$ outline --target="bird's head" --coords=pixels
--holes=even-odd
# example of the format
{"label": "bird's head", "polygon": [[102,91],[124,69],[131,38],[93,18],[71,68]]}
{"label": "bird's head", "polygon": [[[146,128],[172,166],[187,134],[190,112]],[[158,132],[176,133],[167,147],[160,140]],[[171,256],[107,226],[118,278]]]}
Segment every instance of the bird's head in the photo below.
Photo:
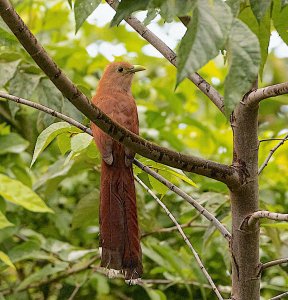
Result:
{"label": "bird's head", "polygon": [[145,68],[141,66],[137,65],[133,65],[127,62],[113,62],[107,66],[101,79],[99,83],[99,85],[104,87],[107,88],[121,90],[128,92],[130,91],[133,76],[136,72],[140,71],[145,70]]}

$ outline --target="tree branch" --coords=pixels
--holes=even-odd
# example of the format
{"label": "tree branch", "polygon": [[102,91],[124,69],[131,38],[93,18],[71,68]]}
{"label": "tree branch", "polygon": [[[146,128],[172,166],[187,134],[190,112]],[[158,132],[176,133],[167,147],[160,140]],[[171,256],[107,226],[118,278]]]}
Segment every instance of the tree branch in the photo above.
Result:
{"label": "tree branch", "polygon": [[164,210],[168,216],[173,222],[186,243],[192,252],[198,264],[204,275],[210,284],[218,299],[224,300],[223,299],[221,295],[213,281],[211,277],[205,268],[198,254],[195,250],[190,242],[179,224],[175,218],[161,200],[136,176],[134,176],[134,177],[139,184],[149,193]]}
{"label": "tree branch", "polygon": [[185,155],[157,145],[146,140],[131,132],[112,120],[98,108],[90,102],[86,96],[78,89],[49,56],[48,54],[30,31],[21,18],[10,4],[8,0],[0,0],[0,13],[4,21],[36,63],[50,79],[54,84],[71,103],[88,118],[106,133],[129,148],[133,149],[137,153],[143,156],[166,165],[184,170],[190,172],[209,177],[222,182],[231,187],[236,186],[240,180],[237,170],[229,166],[218,163],[193,156]]}
{"label": "tree branch", "polygon": [[271,300],[278,300],[282,299],[287,296],[288,296],[288,291],[286,292],[285,292],[270,299]]}
{"label": "tree branch", "polygon": [[269,98],[274,97],[288,93],[288,82],[284,82],[284,83],[277,84],[258,89],[257,89],[249,94],[246,100],[246,103],[249,105],[253,104],[251,105],[257,104],[262,100]]}
{"label": "tree branch", "polygon": [[261,272],[262,271],[266,269],[277,265],[286,264],[288,263],[288,257],[286,258],[284,258],[275,260],[262,264],[261,268]]}
{"label": "tree branch", "polygon": [[259,211],[255,212],[251,215],[249,217],[247,221],[248,228],[249,227],[253,227],[260,218],[264,218],[272,220],[284,221],[288,221],[288,214],[275,213],[267,211]]}
{"label": "tree branch", "polygon": [[194,199],[179,188],[160,175],[141,163],[141,162],[134,160],[134,164],[147,173],[152,176],[166,186],[172,191],[187,201],[201,214],[216,227],[225,238],[229,241],[231,240],[231,235],[229,232],[221,222]]}
{"label": "tree branch", "polygon": [[[136,18],[131,16],[124,20],[137,32],[147,41],[153,46],[173,65],[177,68],[177,56],[174,51],[169,48],[165,43],[152,32]],[[187,78],[193,82],[209,99],[213,102],[220,111],[224,114],[224,108],[223,97],[206,81],[197,73],[195,73],[188,76]],[[115,11],[119,3],[119,0],[105,0]]]}
{"label": "tree branch", "polygon": [[258,171],[258,176],[268,164],[269,161],[277,149],[282,145],[288,140],[288,133],[275,147],[271,149],[269,154],[261,166]]}
{"label": "tree branch", "polygon": [[[180,189],[167,180],[156,172],[152,170],[148,167],[139,162],[138,160],[134,159],[133,163],[147,173],[165,185],[171,190],[193,205],[193,207],[197,210],[218,229],[224,237],[228,240],[230,240],[231,236],[227,229],[217,219],[195,200]],[[83,131],[92,136],[92,132],[90,128],[88,128],[82,124],[67,116],[43,105],[18,97],[7,94],[0,91],[0,97],[34,108],[56,117],[65,121],[78,128]]]}

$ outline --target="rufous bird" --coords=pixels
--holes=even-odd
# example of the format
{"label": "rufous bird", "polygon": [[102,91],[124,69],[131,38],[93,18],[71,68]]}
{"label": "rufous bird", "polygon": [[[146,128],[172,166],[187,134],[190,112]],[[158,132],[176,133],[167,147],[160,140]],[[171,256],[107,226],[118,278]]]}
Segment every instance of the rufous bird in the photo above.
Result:
{"label": "rufous bird", "polygon": [[[111,270],[118,270],[124,274],[125,279],[132,282],[140,278],[143,272],[138,222],[137,215],[136,197],[132,165],[135,154],[132,150],[124,146],[112,138],[92,123],[91,127],[96,144],[102,156],[101,173],[100,204],[100,215],[99,219],[100,227],[100,240],[99,245],[102,249],[101,260],[101,266]],[[139,124],[136,104],[131,92],[131,85],[134,73],[146,69],[141,66],[134,66],[127,62],[114,62],[107,66],[97,88],[96,94],[92,99],[93,103],[113,120],[132,132],[139,135]]]}

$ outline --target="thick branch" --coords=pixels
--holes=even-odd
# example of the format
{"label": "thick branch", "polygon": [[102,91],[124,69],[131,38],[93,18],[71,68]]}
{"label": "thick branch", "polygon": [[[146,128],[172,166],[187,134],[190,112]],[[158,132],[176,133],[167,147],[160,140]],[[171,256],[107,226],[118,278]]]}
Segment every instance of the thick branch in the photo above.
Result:
{"label": "thick branch", "polygon": [[105,114],[88,100],[86,96],[78,90],[76,86],[65,75],[62,71],[50,57],[24,23],[20,16],[16,12],[10,4],[8,0],[0,0],[0,14],[5,22],[37,64],[41,68],[54,84],[71,103],[100,128],[116,140],[143,156],[166,165],[212,178],[223,182],[229,186],[233,186],[237,184],[239,180],[238,172],[232,167],[193,156],[185,155],[157,145],[146,140],[132,133],[112,120]]}
{"label": "thick branch", "polygon": [[284,83],[277,84],[258,89],[254,91],[251,92],[248,96],[246,100],[246,102],[248,105],[253,104],[251,105],[257,104],[262,100],[269,98],[274,97],[288,93],[288,82],[284,82]]}
{"label": "thick branch", "polygon": [[284,258],[275,260],[265,263],[261,266],[261,271],[265,270],[266,269],[277,265],[286,264],[288,263],[288,257],[286,258]]}
{"label": "thick branch", "polygon": [[288,140],[288,134],[272,149],[271,149],[269,154],[261,166],[258,171],[258,176],[268,164],[269,161],[277,149],[282,145]]}
{"label": "thick branch", "polygon": [[189,248],[192,252],[201,270],[206,278],[210,284],[218,299],[223,300],[223,299],[219,291],[213,281],[210,275],[205,268],[198,254],[190,242],[179,224],[175,218],[161,200],[136,176],[134,177],[136,181],[149,193],[164,210],[168,216],[172,221],[174,223],[185,242],[188,246]]}
{"label": "thick branch", "polygon": [[247,223],[250,228],[256,224],[258,219],[263,218],[274,220],[283,221],[288,221],[288,214],[275,213],[267,211],[259,211],[255,212],[251,215],[250,215],[248,220]]}
{"label": "thick branch", "polygon": [[[148,167],[139,162],[138,160],[134,159],[134,164],[165,185],[171,190],[180,196],[194,206],[196,210],[197,210],[219,230],[226,239],[230,240],[231,236],[225,227],[219,222],[217,218],[210,213],[202,206],[198,202],[178,188],[170,182],[156,172],[152,170]],[[56,117],[63,120],[87,133],[92,136],[92,131],[88,128],[82,124],[67,116],[49,108],[43,105],[18,97],[13,96],[2,92],[0,92],[0,97],[25,105],[26,105],[39,110]]]}
{"label": "thick branch", "polygon": [[[153,46],[173,65],[177,68],[177,57],[174,51],[170,49],[167,45],[152,32],[137,19],[137,18],[130,16],[124,20],[137,32],[147,41]],[[187,78],[193,82],[207,97],[211,100],[222,113],[224,113],[224,108],[223,97],[206,81],[197,73],[195,73],[188,76]],[[119,3],[119,0],[105,0],[115,11]]]}

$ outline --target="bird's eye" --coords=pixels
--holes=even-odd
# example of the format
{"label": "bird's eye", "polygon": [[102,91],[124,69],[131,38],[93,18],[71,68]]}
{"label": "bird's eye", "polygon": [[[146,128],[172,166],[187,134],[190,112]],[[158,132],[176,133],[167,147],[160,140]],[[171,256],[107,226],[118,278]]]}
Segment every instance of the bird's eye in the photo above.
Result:
{"label": "bird's eye", "polygon": [[119,72],[123,72],[124,68],[123,70],[123,67],[119,67],[118,70]]}

